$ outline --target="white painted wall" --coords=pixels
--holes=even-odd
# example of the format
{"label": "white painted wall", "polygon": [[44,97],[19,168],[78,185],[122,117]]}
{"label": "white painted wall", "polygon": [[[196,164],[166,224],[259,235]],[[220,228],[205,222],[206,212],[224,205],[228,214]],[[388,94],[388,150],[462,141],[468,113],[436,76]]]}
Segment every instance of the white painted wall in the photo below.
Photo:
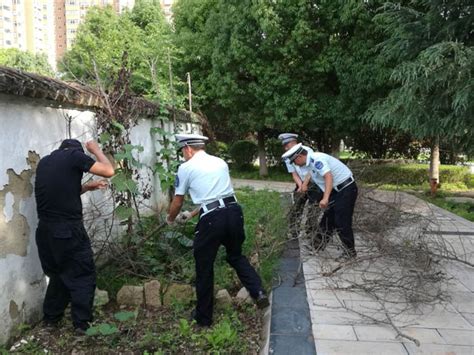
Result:
{"label": "white painted wall", "polygon": [[[95,118],[93,112],[49,107],[43,102],[21,97],[0,94],[0,192],[8,182],[7,170],[12,169],[18,174],[30,168],[26,160],[29,151],[34,151],[42,158],[58,147],[61,141],[68,137],[68,128],[65,113],[73,117],[71,125],[71,137],[84,142],[96,136]],[[35,232],[37,224],[36,207],[33,189],[31,194],[21,200],[20,212],[26,219],[29,226],[28,244],[26,256],[11,254],[0,256],[0,315],[0,344],[7,342],[16,326],[22,323],[39,321],[42,316],[42,304],[46,283],[39,261],[35,240]],[[131,132],[132,144],[142,145],[144,149],[139,159],[147,165],[152,165],[156,160],[156,152],[161,146],[150,134],[150,128],[158,123],[153,120],[143,118]],[[149,169],[143,169],[142,176],[149,176],[143,179],[151,182],[153,191],[151,199],[144,202],[149,211],[159,210],[165,207],[166,201],[159,187],[159,181],[151,173]],[[101,216],[110,216],[112,204],[106,192],[99,191],[83,195],[85,213],[89,202],[101,207]],[[0,206],[0,218],[0,223],[5,223],[12,218],[13,195],[7,194],[4,206]],[[90,228],[105,223],[92,214],[86,222]],[[188,132],[199,132],[198,128],[186,124],[177,130]],[[12,320],[12,300],[17,306],[20,314]],[[0,233],[0,246],[7,236]],[[34,175],[30,182],[34,187]],[[173,125],[168,125],[167,129],[171,130]]]}

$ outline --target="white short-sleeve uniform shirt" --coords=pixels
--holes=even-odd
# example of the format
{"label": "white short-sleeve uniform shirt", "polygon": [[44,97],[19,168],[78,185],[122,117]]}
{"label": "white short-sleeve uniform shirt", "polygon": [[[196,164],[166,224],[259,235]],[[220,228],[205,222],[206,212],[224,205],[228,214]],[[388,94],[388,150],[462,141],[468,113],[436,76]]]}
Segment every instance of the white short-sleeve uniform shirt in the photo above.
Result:
{"label": "white short-sleeve uniform shirt", "polygon": [[193,157],[181,165],[178,169],[175,184],[175,195],[185,195],[188,191],[194,204],[206,204],[214,201],[218,199],[233,195],[234,191],[232,186],[227,163],[223,160],[217,157],[207,154],[204,150],[200,150],[195,153]]}
{"label": "white short-sleeve uniform shirt", "polygon": [[[286,159],[285,162],[288,172],[291,173],[296,172],[303,182],[310,169],[308,166],[299,166],[295,164],[290,162],[289,159]],[[314,151],[309,147],[305,146],[303,146],[303,150],[304,148],[308,153],[308,155]]]}
{"label": "white short-sleeve uniform shirt", "polygon": [[352,176],[352,172],[347,166],[337,159],[327,154],[319,152],[312,152],[307,155],[306,165],[310,170],[311,176],[314,182],[320,187],[322,191],[325,191],[325,183],[324,176],[327,172],[331,172],[333,179],[333,186],[336,186],[343,182]]}

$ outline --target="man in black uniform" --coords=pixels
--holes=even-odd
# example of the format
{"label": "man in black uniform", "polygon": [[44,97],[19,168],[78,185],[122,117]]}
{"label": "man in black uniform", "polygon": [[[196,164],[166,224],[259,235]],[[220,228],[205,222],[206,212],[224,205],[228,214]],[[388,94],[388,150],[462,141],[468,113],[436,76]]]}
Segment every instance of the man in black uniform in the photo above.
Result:
{"label": "man in black uniform", "polygon": [[[245,239],[244,224],[242,210],[235,197],[230,178],[227,164],[220,158],[207,154],[204,150],[205,143],[209,138],[199,135],[191,134],[175,135],[179,145],[182,150],[186,162],[179,167],[175,185],[175,195],[170,207],[167,221],[169,225],[176,221],[186,221],[199,213],[199,221],[196,227],[193,249],[196,271],[196,282],[197,306],[192,316],[199,326],[208,326],[212,325],[214,289],[214,262],[218,250],[221,244],[226,248],[227,262],[235,269],[240,280],[247,289],[259,308],[266,308],[269,304],[268,298],[265,294],[260,277],[244,255],[242,255],[242,245]],[[178,214],[183,204],[184,196],[188,191],[194,204],[200,205],[200,209],[190,212],[186,211]]]}
{"label": "man in black uniform", "polygon": [[36,232],[36,241],[42,267],[49,280],[43,306],[44,320],[45,325],[56,325],[62,318],[66,307],[71,301],[71,314],[76,334],[83,334],[92,320],[92,311],[96,282],[95,268],[93,260],[93,254],[88,236],[82,222],[82,204],[80,195],[85,192],[105,188],[107,184],[106,180],[94,181],[81,186],[83,173],[87,172],[104,177],[111,177],[114,173],[114,168],[95,141],[86,142],[86,149],[96,157],[97,161],[85,154],[80,142],[74,139],[65,139],[59,148],[40,160],[36,173],[35,192],[39,222]]}

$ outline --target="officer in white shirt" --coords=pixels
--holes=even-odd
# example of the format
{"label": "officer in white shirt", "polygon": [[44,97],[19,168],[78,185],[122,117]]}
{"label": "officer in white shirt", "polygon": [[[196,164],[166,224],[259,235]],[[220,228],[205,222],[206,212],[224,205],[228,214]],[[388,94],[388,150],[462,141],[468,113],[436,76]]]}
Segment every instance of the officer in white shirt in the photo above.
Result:
{"label": "officer in white shirt", "polygon": [[[325,210],[320,226],[322,232],[320,236],[322,240],[321,249],[324,249],[328,237],[334,228],[338,233],[340,238],[345,248],[343,253],[337,260],[342,260],[356,256],[352,226],[352,218],[358,191],[352,172],[347,166],[337,159],[327,154],[318,152],[309,153],[303,148],[302,144],[298,144],[283,154],[282,158],[287,159],[300,166],[306,166],[310,168],[311,178],[323,191],[323,196],[318,205]],[[305,183],[302,189],[306,189]]]}
{"label": "officer in white shirt", "polygon": [[[302,213],[307,200],[309,199],[311,207],[315,203],[320,201],[322,197],[322,192],[319,187],[310,181],[306,192],[302,190],[304,181],[310,173],[310,169],[306,165],[302,166],[298,166],[287,159],[284,161],[287,168],[288,172],[292,174],[293,179],[296,183],[296,187],[293,193],[294,204],[289,214],[290,222],[290,229],[293,237],[297,237],[299,224],[295,222],[300,220],[299,219]],[[285,151],[287,151],[297,144],[298,135],[293,133],[281,133],[278,137],[282,144]],[[314,151],[309,147],[303,145],[303,148],[312,153]]]}
{"label": "officer in white shirt", "polygon": [[[173,224],[175,220],[179,222],[185,222],[199,213],[199,221],[196,226],[193,252],[195,260],[197,304],[193,317],[200,326],[208,326],[212,325],[214,290],[214,273],[213,268],[215,257],[221,244],[226,248],[227,262],[235,269],[240,280],[247,289],[259,308],[266,308],[269,304],[268,298],[263,289],[261,279],[246,257],[242,255],[242,245],[245,239],[244,224],[242,210],[235,197],[229,174],[228,165],[220,158],[207,154],[204,150],[207,137],[194,134],[178,134],[176,139],[186,162],[181,165],[178,170],[175,185],[175,195],[172,201],[167,218],[168,224]],[[184,196],[188,191],[194,204],[201,206],[193,212],[183,212],[178,214],[182,207]]]}

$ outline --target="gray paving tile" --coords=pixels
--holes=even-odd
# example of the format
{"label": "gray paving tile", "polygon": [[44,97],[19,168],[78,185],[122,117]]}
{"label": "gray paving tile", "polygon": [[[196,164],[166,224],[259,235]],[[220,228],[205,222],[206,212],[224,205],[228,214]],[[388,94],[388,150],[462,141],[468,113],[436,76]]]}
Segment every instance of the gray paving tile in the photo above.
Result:
{"label": "gray paving tile", "polygon": [[402,343],[378,342],[345,341],[337,340],[320,340],[316,339],[316,350],[317,354],[332,355],[340,355],[344,354],[359,355],[405,355],[408,353]]}
{"label": "gray paving tile", "polygon": [[454,292],[451,292],[450,294],[452,298],[450,303],[460,312],[474,312],[474,293],[472,292],[463,292],[458,291]]}
{"label": "gray paving tile", "polygon": [[288,287],[283,286],[273,289],[273,303],[274,307],[286,307],[307,308],[308,306],[306,298],[306,290],[301,288],[295,287]]}
{"label": "gray paving tile", "polygon": [[269,354],[282,355],[292,354],[305,355],[311,355],[316,354],[313,337],[311,335],[307,336],[298,336],[276,335],[271,335],[270,337]]}
{"label": "gray paving tile", "polygon": [[[355,325],[354,328],[356,334],[359,340],[364,341],[386,341],[401,342],[407,339],[397,337],[397,334],[393,328],[387,325],[374,325],[370,326],[364,325]],[[444,340],[435,329],[421,328],[401,328],[400,330],[407,335],[415,338],[422,343],[446,344]]]}
{"label": "gray paving tile", "polygon": [[403,315],[394,318],[399,323],[397,324],[406,325],[412,327],[448,329],[473,330],[473,326],[456,311],[438,309],[430,313],[425,313],[418,315]]}
{"label": "gray paving tile", "polygon": [[319,324],[315,324],[312,329],[315,339],[320,340],[358,340],[354,331],[354,327],[347,325],[337,325]]}
{"label": "gray paving tile", "polygon": [[273,277],[274,281],[274,286],[275,288],[280,287],[294,287],[305,288],[305,281],[304,276],[302,272],[298,273],[291,271],[292,272],[284,271],[277,271]]}
{"label": "gray paving tile", "polygon": [[439,332],[447,344],[458,345],[467,345],[473,347],[473,354],[474,352],[474,332],[469,330],[464,330],[466,331],[461,330],[443,329],[438,329]]}
{"label": "gray paving tile", "polygon": [[459,355],[473,355],[473,348],[469,346],[446,345],[436,344],[422,344],[418,347],[412,343],[404,343],[404,344],[410,355],[419,354],[427,354],[434,355],[432,354]]}
{"label": "gray paving tile", "polygon": [[312,334],[311,325],[311,321],[308,309],[300,308],[302,309],[290,308],[278,307],[276,308],[272,308],[272,317],[271,326],[270,330],[271,334],[283,334],[288,335],[292,334],[303,335],[307,335]]}
{"label": "gray paving tile", "polygon": [[300,266],[299,255],[298,258],[284,258],[280,259],[278,267],[278,270],[284,272],[284,271],[293,272],[297,272]]}
{"label": "gray paving tile", "polygon": [[474,313],[466,312],[462,312],[461,314],[465,320],[466,319],[473,327],[474,325]]}

